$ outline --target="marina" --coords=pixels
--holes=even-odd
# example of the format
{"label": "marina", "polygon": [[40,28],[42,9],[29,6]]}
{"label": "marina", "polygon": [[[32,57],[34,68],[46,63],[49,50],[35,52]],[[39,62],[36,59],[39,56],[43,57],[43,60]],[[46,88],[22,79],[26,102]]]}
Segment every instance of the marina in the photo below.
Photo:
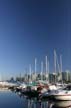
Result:
{"label": "marina", "polygon": [[27,84],[23,83],[19,85],[14,85],[13,83],[9,83],[9,85],[7,81],[7,87],[5,88],[1,88],[0,91],[0,101],[1,99],[0,104],[1,108],[13,108],[11,107],[17,108],[15,107],[20,108],[21,106],[21,108],[25,107],[23,108],[71,108],[71,84],[63,85],[61,88],[56,86],[57,85],[48,85],[48,83],[46,87],[46,84],[41,84],[43,83],[38,84],[37,81],[35,84],[34,82],[30,83]]}
{"label": "marina", "polygon": [[[54,67],[55,71],[56,72],[52,73],[52,77],[50,76],[51,74],[49,70],[49,62],[46,55],[45,60],[45,71],[46,69],[45,75],[45,79],[44,77],[43,62],[41,62],[41,68],[39,76],[41,77],[38,77],[37,70],[37,62],[36,62],[37,60],[35,59],[35,70],[33,75],[31,65],[29,65],[29,72],[28,70],[29,74],[26,76],[27,78],[28,79],[24,78],[27,80],[22,80],[22,76],[18,79],[20,80],[15,80],[12,78],[13,79],[6,81],[8,80],[4,81],[0,81],[0,99],[2,96],[2,101],[1,99],[0,104],[1,108],[5,108],[7,104],[7,108],[17,108],[15,107],[20,108],[21,106],[21,108],[25,107],[23,108],[70,108],[71,106],[71,80],[70,82],[66,82],[69,80],[69,76],[67,74],[66,76],[67,80],[65,81],[64,82],[63,75],[64,74],[65,74],[62,70],[62,59],[60,55],[60,66],[59,64],[56,52],[54,49]],[[57,66],[58,68],[58,73],[57,70]]]}
{"label": "marina", "polygon": [[71,0],[0,0],[0,108],[71,108]]}
{"label": "marina", "polygon": [[71,108],[71,101],[47,101],[49,100],[38,101],[36,98],[32,99],[34,98],[29,99],[31,98],[26,98],[25,96],[21,94],[16,92],[6,91],[0,91],[0,107],[3,108]]}

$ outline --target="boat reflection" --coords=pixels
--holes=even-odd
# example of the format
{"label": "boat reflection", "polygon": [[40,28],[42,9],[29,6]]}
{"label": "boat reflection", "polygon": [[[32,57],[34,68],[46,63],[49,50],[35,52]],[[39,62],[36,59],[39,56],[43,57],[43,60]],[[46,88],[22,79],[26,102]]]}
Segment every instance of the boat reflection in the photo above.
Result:
{"label": "boat reflection", "polygon": [[48,101],[47,99],[43,100],[37,100],[37,98],[33,98],[25,97],[21,94],[18,94],[21,99],[22,96],[26,103],[27,100],[27,102],[26,106],[27,104],[26,108],[71,108],[71,101]]}
{"label": "boat reflection", "polygon": [[61,101],[49,102],[51,101],[43,102],[36,102],[28,100],[28,108],[29,108],[30,105],[30,108],[71,108],[71,101]]}
{"label": "boat reflection", "polygon": [[56,108],[71,108],[71,101],[55,101],[53,107]]}

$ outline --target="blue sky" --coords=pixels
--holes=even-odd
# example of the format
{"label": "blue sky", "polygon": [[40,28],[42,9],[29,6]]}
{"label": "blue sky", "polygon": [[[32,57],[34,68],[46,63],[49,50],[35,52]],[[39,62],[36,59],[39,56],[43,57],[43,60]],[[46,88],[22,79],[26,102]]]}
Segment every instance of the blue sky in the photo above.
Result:
{"label": "blue sky", "polygon": [[71,70],[71,1],[69,0],[0,0],[0,74],[4,77],[19,75],[21,72],[23,76],[26,69],[28,72],[29,64],[33,65],[32,66],[33,71],[34,69],[34,62],[35,56],[37,59],[37,69],[39,72],[40,68],[41,61],[45,62],[45,57],[47,54],[49,59],[50,65],[50,71],[52,72],[54,71],[54,67],[53,54],[55,48],[59,59],[59,55],[62,54],[63,66],[63,71],[67,69]]}

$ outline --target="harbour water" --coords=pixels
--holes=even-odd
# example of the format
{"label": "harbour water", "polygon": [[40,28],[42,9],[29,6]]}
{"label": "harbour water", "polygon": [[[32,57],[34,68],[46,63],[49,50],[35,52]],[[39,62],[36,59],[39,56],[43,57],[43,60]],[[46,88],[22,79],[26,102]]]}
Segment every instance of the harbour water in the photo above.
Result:
{"label": "harbour water", "polygon": [[20,94],[14,92],[8,91],[0,91],[0,108],[59,108],[63,107],[63,106],[60,106],[63,105],[65,106],[64,107],[64,108],[68,107],[66,108],[71,108],[71,101],[64,101],[50,102],[46,101],[48,100],[42,101],[42,102],[35,99],[29,99]]}

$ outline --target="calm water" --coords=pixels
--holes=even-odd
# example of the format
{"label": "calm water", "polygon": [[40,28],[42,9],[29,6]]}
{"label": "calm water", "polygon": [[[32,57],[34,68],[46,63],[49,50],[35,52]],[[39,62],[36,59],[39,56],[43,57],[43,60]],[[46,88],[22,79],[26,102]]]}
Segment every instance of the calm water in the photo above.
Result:
{"label": "calm water", "polygon": [[35,107],[39,108],[43,107],[42,108],[44,107],[44,103],[41,104],[41,103],[34,100],[30,100],[25,98],[25,97],[19,95],[19,94],[9,91],[0,91],[0,108],[37,108]]}
{"label": "calm water", "polygon": [[[39,102],[35,100],[31,100],[27,99],[21,95],[18,94],[10,91],[0,91],[0,108],[57,108],[59,107],[55,107],[55,104],[54,102],[43,101],[44,102]],[[57,102],[55,103],[57,104],[61,105],[62,104],[66,105],[65,104],[68,106],[68,104],[71,104],[70,100],[68,103],[67,101],[67,105],[65,100],[64,104],[62,101],[59,102],[61,103]],[[54,106],[53,104],[54,103]],[[60,106],[60,108],[61,108],[61,107]],[[71,108],[71,107],[70,106],[70,108]]]}

